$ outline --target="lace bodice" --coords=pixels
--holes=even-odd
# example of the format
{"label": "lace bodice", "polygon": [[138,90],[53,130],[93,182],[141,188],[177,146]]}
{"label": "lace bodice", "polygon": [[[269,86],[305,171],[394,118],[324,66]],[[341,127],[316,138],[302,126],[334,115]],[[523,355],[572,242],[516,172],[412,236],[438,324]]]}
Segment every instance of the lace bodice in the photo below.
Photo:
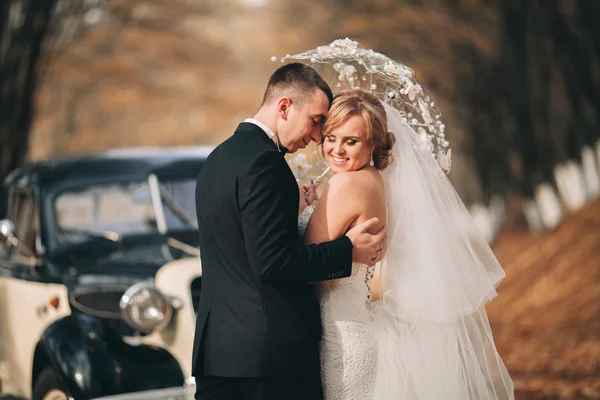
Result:
{"label": "lace bodice", "polygon": [[311,216],[315,208],[311,206],[307,206],[299,216],[298,221],[298,234],[301,239],[303,237],[309,222]]}
{"label": "lace bodice", "polygon": [[[365,322],[371,320],[370,296],[370,282],[368,272],[370,268],[364,264],[353,263],[352,271],[352,275],[346,278],[323,281],[317,283],[315,287],[321,304],[322,312],[330,313],[338,319],[342,318],[356,321],[360,320]],[[323,309],[325,305],[327,309]]]}

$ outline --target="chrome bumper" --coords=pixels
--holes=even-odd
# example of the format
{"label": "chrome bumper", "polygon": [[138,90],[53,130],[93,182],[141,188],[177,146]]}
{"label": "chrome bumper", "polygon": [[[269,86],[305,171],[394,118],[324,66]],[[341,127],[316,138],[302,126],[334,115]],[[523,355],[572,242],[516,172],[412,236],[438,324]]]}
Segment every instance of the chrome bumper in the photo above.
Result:
{"label": "chrome bumper", "polygon": [[159,389],[147,391],[130,393],[123,394],[92,399],[93,400],[194,400],[195,388],[195,383],[192,379],[187,381],[184,387],[177,387],[165,389]]}

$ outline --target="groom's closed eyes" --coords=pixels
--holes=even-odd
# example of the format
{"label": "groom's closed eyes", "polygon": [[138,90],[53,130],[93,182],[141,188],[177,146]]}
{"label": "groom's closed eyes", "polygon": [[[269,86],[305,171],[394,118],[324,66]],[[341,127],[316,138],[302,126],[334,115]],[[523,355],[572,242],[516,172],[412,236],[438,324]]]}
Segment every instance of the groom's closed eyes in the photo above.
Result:
{"label": "groom's closed eyes", "polygon": [[315,115],[317,116],[312,116],[314,126],[320,125],[322,126],[325,121],[325,116],[321,115]]}

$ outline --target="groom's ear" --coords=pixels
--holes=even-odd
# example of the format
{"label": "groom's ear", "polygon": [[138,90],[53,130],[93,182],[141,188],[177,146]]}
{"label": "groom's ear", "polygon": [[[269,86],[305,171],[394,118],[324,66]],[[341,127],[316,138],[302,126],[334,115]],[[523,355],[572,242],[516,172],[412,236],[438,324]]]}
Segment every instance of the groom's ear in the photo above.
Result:
{"label": "groom's ear", "polygon": [[287,117],[289,109],[292,103],[291,99],[287,97],[283,97],[281,98],[280,98],[277,104],[279,114],[282,119],[287,120]]}

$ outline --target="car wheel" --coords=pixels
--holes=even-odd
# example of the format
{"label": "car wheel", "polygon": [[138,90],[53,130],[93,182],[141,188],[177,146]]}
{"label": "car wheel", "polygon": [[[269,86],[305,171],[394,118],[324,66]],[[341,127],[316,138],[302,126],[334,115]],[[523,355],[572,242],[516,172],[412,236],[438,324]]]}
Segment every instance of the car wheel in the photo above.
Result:
{"label": "car wheel", "polygon": [[68,400],[69,398],[66,394],[60,387],[59,381],[51,367],[46,367],[41,372],[35,384],[33,391],[32,400]]}

